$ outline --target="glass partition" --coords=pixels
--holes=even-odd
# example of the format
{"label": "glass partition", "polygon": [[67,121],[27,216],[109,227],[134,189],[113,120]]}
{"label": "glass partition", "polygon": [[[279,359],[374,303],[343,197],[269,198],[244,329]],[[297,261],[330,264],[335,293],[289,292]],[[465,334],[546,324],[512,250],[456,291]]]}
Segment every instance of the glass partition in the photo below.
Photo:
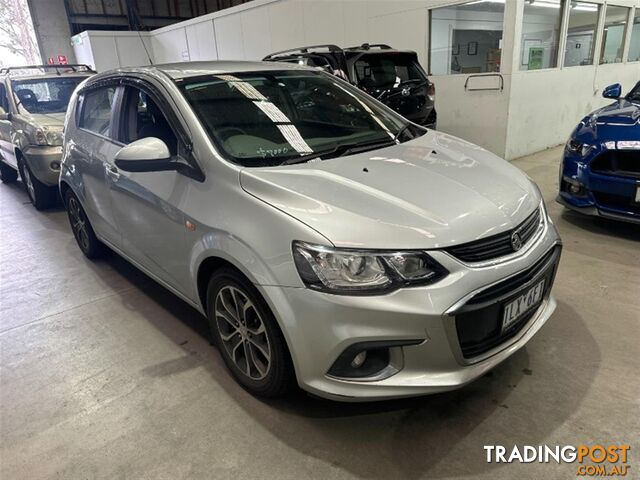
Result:
{"label": "glass partition", "polygon": [[500,71],[505,2],[475,0],[465,3],[431,10],[430,37],[430,72],[434,75],[481,73]]}
{"label": "glass partition", "polygon": [[631,38],[628,55],[628,61],[640,61],[640,7],[636,7],[632,29]]}
{"label": "glass partition", "polygon": [[600,5],[594,3],[588,2],[571,1],[570,8],[565,55],[564,66],[592,65],[594,61],[594,54],[596,34],[598,23]]}
{"label": "glass partition", "polygon": [[629,12],[630,8],[611,5],[606,7],[602,46],[600,57],[600,63],[619,63],[623,61],[623,52],[626,29]]}
{"label": "glass partition", "polygon": [[519,66],[520,70],[532,70],[557,67],[558,50],[562,15],[563,0],[525,0],[521,44],[521,52]]}

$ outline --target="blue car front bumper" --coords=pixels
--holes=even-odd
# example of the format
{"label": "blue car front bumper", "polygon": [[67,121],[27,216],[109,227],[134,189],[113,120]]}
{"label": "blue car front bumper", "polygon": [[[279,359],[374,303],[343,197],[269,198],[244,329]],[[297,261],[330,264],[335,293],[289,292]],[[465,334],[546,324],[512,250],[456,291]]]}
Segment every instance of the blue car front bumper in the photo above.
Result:
{"label": "blue car front bumper", "polygon": [[[639,196],[640,182],[640,173],[618,169],[609,167],[606,155],[613,155],[618,153],[599,149],[585,158],[569,152],[565,148],[563,160],[560,169],[560,189],[557,201],[569,208],[586,214],[604,217],[636,223],[640,223],[640,200]],[[623,153],[626,157],[625,161],[640,164],[640,150],[630,150]]]}

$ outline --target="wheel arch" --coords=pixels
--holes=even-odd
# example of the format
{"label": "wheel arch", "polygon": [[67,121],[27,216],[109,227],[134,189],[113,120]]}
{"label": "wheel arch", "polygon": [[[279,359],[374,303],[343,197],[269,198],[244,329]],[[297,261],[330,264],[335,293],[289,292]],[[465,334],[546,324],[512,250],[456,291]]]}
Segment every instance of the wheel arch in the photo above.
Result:
{"label": "wheel arch", "polygon": [[256,290],[273,316],[278,327],[282,335],[287,354],[293,366],[295,378],[298,379],[298,364],[289,334],[284,327],[283,322],[274,306],[259,284],[258,285],[244,269],[236,265],[231,261],[220,256],[212,255],[204,259],[199,265],[197,273],[197,285],[198,295],[203,312],[207,317],[207,292],[210,278],[216,270],[223,268],[230,268],[246,279]]}
{"label": "wheel arch", "polygon": [[63,203],[66,208],[66,198],[65,198],[68,191],[71,190],[73,191],[71,187],[66,180],[61,180],[59,184],[59,188],[60,194],[62,198]]}

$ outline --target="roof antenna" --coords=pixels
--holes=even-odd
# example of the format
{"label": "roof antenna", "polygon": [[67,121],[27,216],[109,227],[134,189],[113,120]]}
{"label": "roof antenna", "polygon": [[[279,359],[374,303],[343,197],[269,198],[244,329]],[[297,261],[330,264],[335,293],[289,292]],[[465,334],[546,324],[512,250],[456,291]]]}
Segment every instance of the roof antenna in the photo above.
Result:
{"label": "roof antenna", "polygon": [[138,30],[138,34],[148,59],[150,65],[154,65],[150,55],[143,38],[141,34],[140,30]]}
{"label": "roof antenna", "polygon": [[140,15],[138,14],[137,7],[137,2],[126,1],[129,24],[129,28],[137,30],[138,35],[146,54],[148,60],[150,65],[154,65],[153,61],[148,50],[141,33],[143,26]]}

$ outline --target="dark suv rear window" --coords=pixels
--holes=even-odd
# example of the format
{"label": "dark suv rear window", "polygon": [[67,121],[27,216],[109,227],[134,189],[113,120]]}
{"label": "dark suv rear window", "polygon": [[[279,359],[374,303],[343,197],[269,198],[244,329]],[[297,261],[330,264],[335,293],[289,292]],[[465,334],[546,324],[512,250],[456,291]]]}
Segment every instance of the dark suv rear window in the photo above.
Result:
{"label": "dark suv rear window", "polygon": [[400,86],[402,83],[418,81],[426,81],[426,78],[413,55],[409,54],[395,53],[385,53],[383,54],[366,54],[359,58],[354,64],[358,81],[361,86],[367,89],[380,88],[390,88]]}

